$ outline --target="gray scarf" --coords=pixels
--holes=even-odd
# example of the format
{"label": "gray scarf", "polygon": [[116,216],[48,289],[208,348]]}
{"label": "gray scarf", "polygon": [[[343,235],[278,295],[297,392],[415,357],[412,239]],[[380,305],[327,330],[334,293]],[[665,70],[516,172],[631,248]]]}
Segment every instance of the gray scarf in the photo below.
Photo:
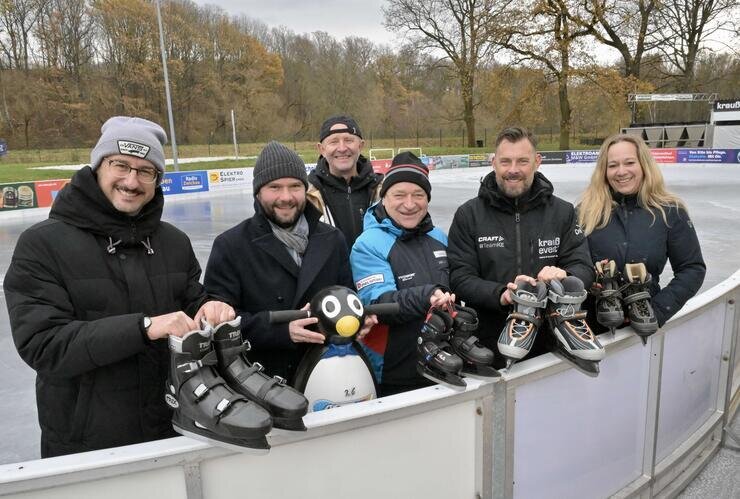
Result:
{"label": "gray scarf", "polygon": [[293,227],[286,229],[279,226],[268,220],[272,229],[273,234],[278,240],[282,242],[295,262],[300,267],[302,262],[302,258],[308,244],[309,227],[305,217],[302,213],[298,220]]}

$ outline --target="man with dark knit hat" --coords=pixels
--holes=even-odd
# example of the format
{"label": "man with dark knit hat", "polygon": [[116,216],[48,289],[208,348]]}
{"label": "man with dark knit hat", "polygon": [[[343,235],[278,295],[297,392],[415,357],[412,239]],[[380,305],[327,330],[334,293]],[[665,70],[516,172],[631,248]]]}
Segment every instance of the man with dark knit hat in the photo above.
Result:
{"label": "man with dark knit hat", "polygon": [[349,249],[363,229],[363,217],[367,208],[378,200],[378,191],[382,176],[375,173],[371,163],[361,153],[364,143],[360,129],[352,117],[339,115],[328,118],[322,125],[317,146],[319,156],[316,167],[307,178],[310,184],[307,196],[309,201],[317,207],[322,214],[322,221],[338,228],[343,231]]}
{"label": "man with dark knit hat", "polygon": [[311,328],[318,321],[315,317],[293,321],[288,324],[269,324],[269,311],[298,309],[306,305],[319,290],[331,285],[353,286],[346,245],[341,231],[319,221],[321,213],[306,200],[307,178],[303,161],[294,151],[275,141],[267,144],[259,156],[253,171],[254,216],[221,234],[215,239],[206,269],[204,284],[208,290],[234,304],[241,318],[242,336],[251,343],[249,359],[262,365],[268,374],[280,376],[292,383],[298,364],[310,343],[323,343],[325,337]]}
{"label": "man with dark knit hat", "polygon": [[430,307],[439,307],[454,303],[454,295],[449,293],[449,280],[446,250],[447,237],[441,230],[433,226],[428,210],[431,193],[428,169],[420,159],[409,151],[395,156],[384,178],[380,192],[381,200],[369,208],[364,218],[364,231],[355,242],[350,258],[356,288],[363,303],[399,303],[400,311],[386,327],[378,326],[363,340],[380,381],[381,395],[386,396],[432,384],[416,372],[416,342],[426,314]]}
{"label": "man with dark knit hat", "polygon": [[137,443],[173,436],[171,412],[165,402],[165,380],[169,364],[168,335],[181,336],[197,328],[202,317],[213,325],[235,318],[233,307],[209,298],[199,281],[200,268],[187,235],[161,219],[164,200],[160,184],[164,175],[166,134],[159,125],[143,118],[116,116],[103,123],[101,137],[91,153],[91,163],[77,172],[56,198],[47,220],[30,227],[20,236],[4,284],[13,338],[21,357],[37,372],[36,390],[41,437],[41,458]]}

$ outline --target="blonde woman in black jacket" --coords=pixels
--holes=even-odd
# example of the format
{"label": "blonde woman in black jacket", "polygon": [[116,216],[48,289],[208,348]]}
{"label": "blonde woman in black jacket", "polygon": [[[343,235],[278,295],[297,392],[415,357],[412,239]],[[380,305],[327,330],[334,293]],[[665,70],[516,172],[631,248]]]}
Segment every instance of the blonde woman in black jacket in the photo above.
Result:
{"label": "blonde woman in black jacket", "polygon": [[[666,189],[662,173],[644,142],[637,136],[619,134],[608,138],[602,145],[590,183],[582,196],[578,209],[579,222],[588,239],[593,262],[615,261],[618,272],[624,269],[626,264],[644,264],[648,274],[645,282],[657,323],[660,327],[681,308],[701,288],[706,270],[696,232],[684,202]],[[674,278],[661,290],[659,279],[667,261],[671,262]]]}

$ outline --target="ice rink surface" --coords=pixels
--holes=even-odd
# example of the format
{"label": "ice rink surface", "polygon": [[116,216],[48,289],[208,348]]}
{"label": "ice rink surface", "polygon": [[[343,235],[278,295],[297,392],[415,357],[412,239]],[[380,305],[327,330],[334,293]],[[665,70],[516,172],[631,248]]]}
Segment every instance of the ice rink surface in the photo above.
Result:
{"label": "ice rink surface", "polygon": [[[740,165],[669,165],[662,167],[668,188],[684,200],[698,233],[707,267],[703,291],[729,277],[740,265]],[[4,295],[0,294],[0,419],[5,425],[4,441],[0,447],[0,464],[37,459],[40,433],[37,421],[34,390],[34,372],[19,358],[12,341]],[[253,197],[250,187],[242,191],[232,190],[212,192],[206,197],[166,197],[163,218],[189,234],[201,266],[205,267],[213,239],[219,234],[253,214]],[[433,187],[430,209],[435,224],[447,232],[456,208],[465,201],[477,195],[480,180],[491,168],[464,169],[432,171],[430,176]],[[574,203],[587,184],[593,170],[593,166],[557,166],[545,165],[539,169],[553,183],[556,195]],[[17,239],[24,229],[48,216],[41,210],[37,215],[7,218],[0,217],[0,288]],[[722,460],[721,469],[728,471],[732,484],[726,483],[723,494],[704,496],[701,489],[690,492],[698,480],[686,491],[686,497],[734,497],[722,495],[729,490],[737,492],[740,472],[740,453],[724,448],[704,473],[708,472],[718,459]],[[668,266],[659,280],[663,286],[672,275]]]}

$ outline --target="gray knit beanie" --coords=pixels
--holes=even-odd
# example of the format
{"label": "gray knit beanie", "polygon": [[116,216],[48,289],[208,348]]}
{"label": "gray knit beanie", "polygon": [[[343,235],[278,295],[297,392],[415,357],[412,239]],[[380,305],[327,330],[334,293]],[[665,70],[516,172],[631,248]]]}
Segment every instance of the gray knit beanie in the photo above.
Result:
{"label": "gray knit beanie", "polygon": [[102,160],[107,156],[119,154],[128,155],[148,160],[163,174],[165,170],[165,159],[163,145],[167,143],[167,137],[163,127],[153,122],[139,117],[116,116],[108,119],[101,127],[101,137],[91,152],[90,166],[94,171],[98,168]]}
{"label": "gray knit beanie", "polygon": [[253,192],[256,196],[262,186],[274,180],[286,177],[296,178],[302,181],[304,186],[308,187],[307,175],[305,169],[305,163],[297,153],[276,141],[271,141],[264,148],[257,159],[253,171]]}

